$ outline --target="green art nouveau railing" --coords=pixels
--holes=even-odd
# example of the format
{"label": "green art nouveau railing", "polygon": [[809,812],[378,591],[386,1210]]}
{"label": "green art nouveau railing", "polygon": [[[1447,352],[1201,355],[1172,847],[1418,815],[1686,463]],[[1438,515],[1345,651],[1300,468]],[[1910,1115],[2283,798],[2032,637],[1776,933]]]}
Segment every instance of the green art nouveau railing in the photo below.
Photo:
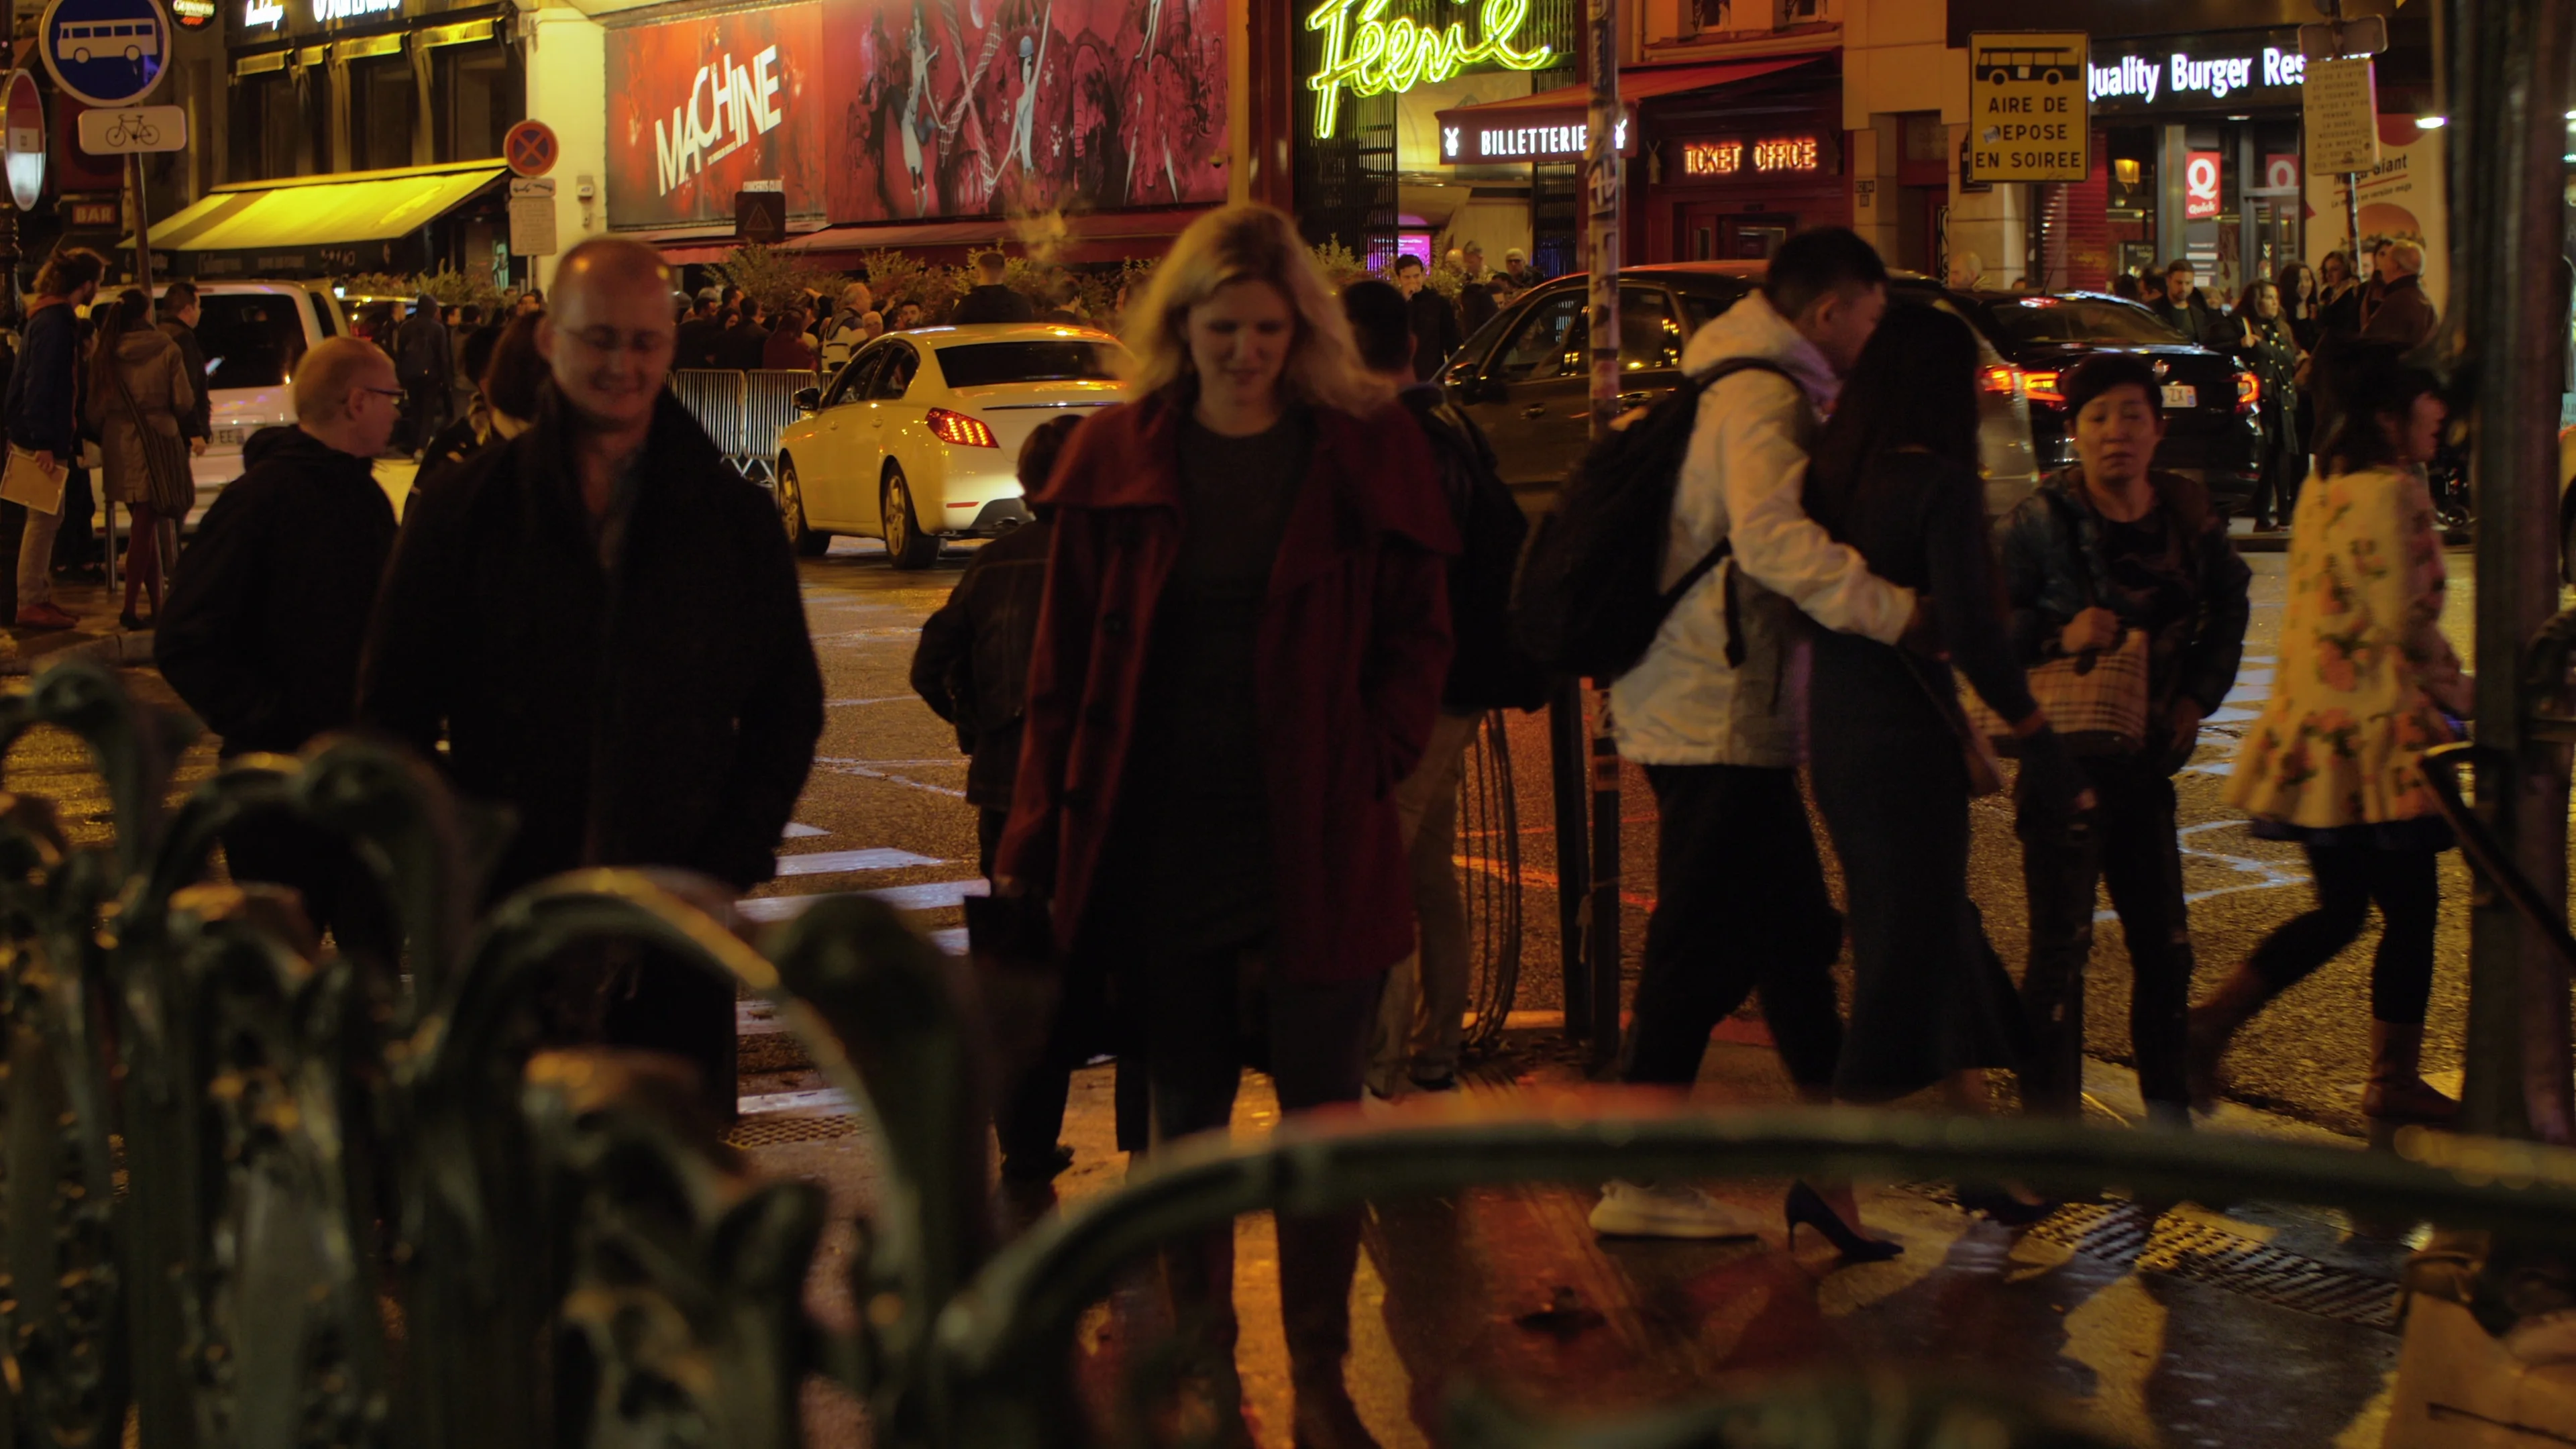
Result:
{"label": "green art nouveau railing", "polygon": [[[2013,1178],[2074,1190],[2114,1184],[2172,1197],[2296,1199],[2556,1244],[2576,1233],[2576,1159],[2551,1149],[2415,1135],[2391,1153],[2045,1123],[1838,1112],[1717,1115],[1645,1110],[1619,1097],[1514,1114],[1463,1112],[1396,1130],[1291,1126],[1257,1149],[1189,1148],[997,1251],[989,1240],[981,1052],[963,971],[873,901],[831,898],[751,946],[727,927],[723,899],[691,880],[607,871],[559,877],[469,919],[489,838],[418,761],[361,740],[328,741],[303,758],[240,758],[164,813],[179,723],[133,702],[109,671],[71,661],[0,701],[0,744],[53,724],[85,739],[109,790],[114,840],[75,847],[40,799],[0,794],[0,1270],[0,1428],[11,1446],[270,1446],[803,1445],[800,1389],[820,1374],[863,1399],[877,1444],[1012,1446],[1087,1442],[1070,1375],[1075,1322],[1120,1271],[1159,1245],[1248,1212],[1316,1210],[1498,1183],[1829,1171]],[[774,1002],[825,1078],[851,1095],[882,1168],[849,1271],[855,1326],[827,1329],[804,1306],[829,1208],[818,1185],[756,1178],[718,1138],[691,1085],[644,1055],[539,1048],[533,1008],[559,963],[616,944],[681,958]],[[2022,1406],[1896,1381],[1757,1384],[1751,1396],[1611,1426],[1546,1424],[1471,1395],[1458,1404],[1451,1442],[1493,1445],[2081,1443]],[[400,966],[318,951],[291,895],[205,881],[220,831],[258,813],[294,816],[343,835],[386,885],[405,942]]]}

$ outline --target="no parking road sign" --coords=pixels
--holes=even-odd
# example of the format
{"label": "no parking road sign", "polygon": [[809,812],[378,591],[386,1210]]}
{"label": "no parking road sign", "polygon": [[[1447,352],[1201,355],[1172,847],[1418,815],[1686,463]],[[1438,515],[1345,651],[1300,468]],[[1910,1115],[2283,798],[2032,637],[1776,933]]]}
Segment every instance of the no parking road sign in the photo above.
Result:
{"label": "no parking road sign", "polygon": [[65,93],[86,106],[105,108],[127,107],[140,102],[156,88],[167,62],[172,26],[160,0],[52,0],[43,14],[37,48],[47,70]]}
{"label": "no parking road sign", "polygon": [[1970,170],[1977,182],[2082,181],[2090,175],[2089,42],[2086,32],[1978,32],[1970,36]]}
{"label": "no parking road sign", "polygon": [[552,128],[540,120],[526,119],[512,126],[505,136],[503,146],[505,159],[512,173],[523,178],[541,177],[549,173],[559,157],[559,141]]}

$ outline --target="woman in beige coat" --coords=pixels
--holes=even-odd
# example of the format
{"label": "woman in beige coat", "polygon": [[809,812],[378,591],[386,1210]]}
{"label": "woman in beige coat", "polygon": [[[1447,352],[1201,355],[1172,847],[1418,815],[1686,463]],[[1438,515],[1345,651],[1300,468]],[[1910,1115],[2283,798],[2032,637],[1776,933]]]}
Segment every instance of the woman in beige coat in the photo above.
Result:
{"label": "woman in beige coat", "polygon": [[163,551],[175,554],[178,518],[160,518],[152,506],[148,458],[141,430],[148,427],[172,441],[170,452],[186,464],[180,421],[195,404],[195,390],[178,345],[152,325],[148,296],[128,289],[113,304],[94,311],[97,331],[83,403],[84,424],[102,442],[104,496],[128,507],[131,523],[121,621],[129,630],[142,627],[136,612],[137,591],[148,590],[155,617],[161,608]]}

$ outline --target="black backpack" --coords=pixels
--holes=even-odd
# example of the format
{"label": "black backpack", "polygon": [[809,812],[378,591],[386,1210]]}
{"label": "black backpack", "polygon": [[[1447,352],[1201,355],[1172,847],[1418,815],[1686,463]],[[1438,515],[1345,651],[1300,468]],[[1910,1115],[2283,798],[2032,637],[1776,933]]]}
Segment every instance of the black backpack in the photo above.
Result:
{"label": "black backpack", "polygon": [[1514,580],[1529,530],[1528,519],[1500,475],[1490,444],[1473,420],[1430,389],[1414,388],[1400,395],[1428,438],[1440,463],[1442,487],[1462,539],[1462,550],[1449,566],[1449,596],[1454,652],[1442,702],[1453,711],[1480,713],[1496,709],[1536,709],[1545,699],[1547,671],[1515,649],[1510,628]]}
{"label": "black backpack", "polygon": [[1541,518],[1513,597],[1512,636],[1519,651],[1557,673],[1607,683],[1632,670],[1650,647],[1666,616],[1695,585],[1731,553],[1731,540],[1723,540],[1668,589],[1657,589],[1667,554],[1678,476],[1697,422],[1701,395],[1709,386],[1739,371],[1762,370],[1796,381],[1779,363],[1758,358],[1732,358],[1683,381],[1639,418],[1597,440],[1567,481],[1556,509]]}

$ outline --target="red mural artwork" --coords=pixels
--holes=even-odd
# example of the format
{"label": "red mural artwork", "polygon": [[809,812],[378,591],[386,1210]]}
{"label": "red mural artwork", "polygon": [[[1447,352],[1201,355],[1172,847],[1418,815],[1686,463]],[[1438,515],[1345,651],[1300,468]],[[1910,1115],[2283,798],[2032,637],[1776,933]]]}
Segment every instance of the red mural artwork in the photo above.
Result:
{"label": "red mural artwork", "polygon": [[824,0],[824,37],[832,60],[827,210],[835,223],[1222,202],[1226,196],[1227,100],[1223,0]]}
{"label": "red mural artwork", "polygon": [[732,221],[736,195],[750,181],[782,184],[790,216],[818,216],[825,211],[825,89],[820,75],[822,8],[809,2],[615,29],[607,36],[606,59],[609,106],[607,209],[612,227]]}

